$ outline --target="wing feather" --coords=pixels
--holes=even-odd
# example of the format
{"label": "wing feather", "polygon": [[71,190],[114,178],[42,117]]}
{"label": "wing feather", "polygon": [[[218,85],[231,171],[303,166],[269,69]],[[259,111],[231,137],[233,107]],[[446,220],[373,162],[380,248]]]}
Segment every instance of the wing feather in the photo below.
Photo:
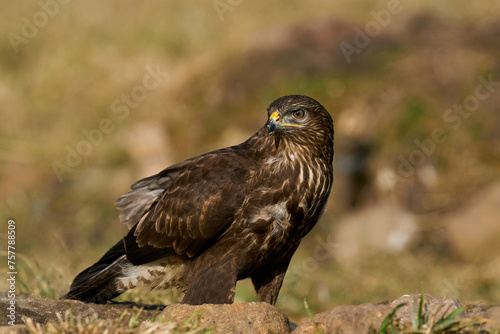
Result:
{"label": "wing feather", "polygon": [[[138,247],[129,246],[128,249],[138,250],[142,247],[147,253],[140,253],[140,261],[151,261],[155,259],[154,250],[160,248],[170,248],[178,255],[186,254],[190,257],[196,256],[223,234],[230,227],[236,213],[243,203],[245,192],[245,180],[247,180],[251,162],[234,148],[228,148],[200,156],[170,167],[156,175],[141,180],[133,184],[130,192],[119,198],[115,203],[121,211],[120,220],[135,230],[126,237],[129,245],[134,237]],[[134,254],[127,255],[133,259]]]}

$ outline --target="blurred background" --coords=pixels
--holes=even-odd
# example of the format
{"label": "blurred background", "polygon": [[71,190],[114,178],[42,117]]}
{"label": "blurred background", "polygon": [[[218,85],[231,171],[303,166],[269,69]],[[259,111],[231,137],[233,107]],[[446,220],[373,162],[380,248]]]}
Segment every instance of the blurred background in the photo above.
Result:
{"label": "blurred background", "polygon": [[[7,219],[16,220],[18,287],[20,295],[56,298],[66,291],[74,275],[94,262],[125,233],[113,203],[136,180],[154,174],[173,163],[245,140],[266,122],[266,108],[275,98],[289,94],[305,94],[319,100],[332,114],[335,125],[335,183],[326,214],[295,254],[277,304],[295,321],[305,317],[304,298],[315,313],[343,304],[375,303],[424,289],[427,293],[486,303],[500,303],[500,3],[492,1],[310,1],[216,0],[193,2],[163,1],[84,1],[42,0],[38,2],[5,1],[0,5],[2,13],[0,48],[0,173],[1,252],[6,250]],[[170,292],[162,294],[126,294],[122,299],[154,303],[178,301],[180,296]],[[244,281],[238,284],[237,301],[256,300],[251,284]],[[6,280],[1,280],[0,290],[6,290]]]}

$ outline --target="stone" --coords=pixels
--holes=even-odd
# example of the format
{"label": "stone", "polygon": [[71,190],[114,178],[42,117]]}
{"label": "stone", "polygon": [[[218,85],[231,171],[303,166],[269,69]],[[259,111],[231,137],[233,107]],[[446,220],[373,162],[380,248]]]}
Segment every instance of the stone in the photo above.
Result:
{"label": "stone", "polygon": [[[424,294],[424,301],[423,310],[435,319],[440,319],[447,316],[458,308],[463,305],[455,298],[446,298],[428,294]],[[404,295],[392,301],[389,305],[393,308],[400,304],[407,304],[400,308],[396,313],[396,317],[399,318],[402,324],[411,324],[412,322],[414,310],[418,310],[421,297],[421,294],[417,293],[406,295]],[[457,316],[459,318],[464,318],[466,314],[465,313]],[[414,306],[415,302],[417,305]]]}
{"label": "stone", "polygon": [[[287,316],[275,307],[265,303],[242,303],[215,305],[209,304],[196,306],[183,304],[174,304],[167,306],[138,304],[125,302],[101,305],[91,304],[75,301],[28,298],[16,298],[16,327],[8,326],[5,311],[9,303],[0,291],[0,333],[21,333],[36,332],[35,327],[43,331],[52,326],[52,330],[56,325],[56,332],[64,332],[71,331],[72,326],[67,312],[70,307],[75,322],[80,323],[85,333],[99,333],[107,331],[115,333],[170,333],[176,328],[198,332],[211,329],[213,333],[291,333],[291,327]],[[322,333],[357,334],[379,329],[382,322],[400,303],[407,303],[393,315],[393,320],[402,329],[410,329],[414,304],[419,303],[421,295],[417,293],[402,296],[387,303],[337,306],[331,310],[314,315],[314,321]],[[456,317],[465,324],[475,320],[476,326],[466,328],[494,332],[500,330],[500,306],[464,303],[466,311]],[[425,310],[427,314],[427,324],[432,324],[449,314],[462,305],[458,300],[425,294]],[[310,319],[306,318],[294,329],[293,334],[318,334],[317,328]],[[129,324],[133,317],[135,324],[132,328]],[[150,323],[152,319],[159,320]]]}
{"label": "stone", "polygon": [[292,330],[287,316],[274,306],[266,303],[253,303],[215,304],[206,304],[197,306],[182,304],[174,304],[167,307],[162,311],[162,315],[167,319],[171,318],[176,322],[183,322],[187,320],[195,314],[191,321],[199,321],[199,325],[208,329],[214,329],[214,333],[253,333],[257,334],[288,333]]}
{"label": "stone", "polygon": [[[331,310],[315,315],[314,319],[318,327],[322,333],[357,334],[362,333],[368,333],[370,329],[378,329],[383,321],[392,311],[393,307],[381,304],[363,304],[356,306],[340,306],[336,307]],[[294,330],[293,334],[315,334],[319,333],[310,319],[305,319],[299,323],[298,327]]]}
{"label": "stone", "polygon": [[500,306],[478,305],[470,305],[466,311],[469,318],[478,318],[483,320],[482,329],[495,334],[495,331],[500,332]]}
{"label": "stone", "polygon": [[[138,321],[147,321],[151,319],[154,314],[158,314],[157,308],[162,306],[150,305],[140,305],[128,303],[102,304],[104,305],[86,303],[70,300],[56,300],[33,298],[18,298],[16,300],[16,317],[15,322],[16,326],[25,324],[23,320],[28,318],[32,319],[34,323],[45,324],[48,322],[57,322],[58,318],[57,314],[64,318],[65,313],[69,308],[75,317],[82,319],[89,318],[90,320],[99,319],[118,319],[127,310],[127,314],[123,319],[128,320],[134,314],[138,312],[139,308],[144,307],[139,317]],[[8,325],[5,312],[9,304],[9,299],[5,298],[0,298],[0,326],[4,326]]]}

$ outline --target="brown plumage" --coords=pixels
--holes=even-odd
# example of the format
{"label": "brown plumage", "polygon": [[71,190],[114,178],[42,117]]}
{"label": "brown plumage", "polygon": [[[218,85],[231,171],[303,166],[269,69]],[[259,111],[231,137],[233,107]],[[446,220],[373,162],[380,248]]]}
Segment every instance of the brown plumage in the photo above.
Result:
{"label": "brown plumage", "polygon": [[190,304],[217,303],[233,303],[236,283],[240,279],[251,278],[261,302],[275,303],[291,258],[305,235],[314,227],[326,206],[333,180],[333,122],[327,111],[315,100],[305,96],[293,95],[278,98],[268,107],[268,121],[259,131],[242,144],[211,152],[174,165],[157,174],[141,180],[131,185],[131,191],[118,199],[115,204],[121,210],[120,220],[130,228],[129,233],[113,247],[95,264],[78,275],[65,298],[98,303],[106,302],[127,290],[141,284],[155,288],[177,287],[186,292],[183,302]]}

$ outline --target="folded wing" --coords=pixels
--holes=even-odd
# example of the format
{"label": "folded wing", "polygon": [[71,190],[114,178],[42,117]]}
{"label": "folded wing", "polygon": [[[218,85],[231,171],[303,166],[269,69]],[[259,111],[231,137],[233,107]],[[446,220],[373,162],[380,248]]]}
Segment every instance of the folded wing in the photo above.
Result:
{"label": "folded wing", "polygon": [[209,153],[183,162],[168,168],[156,175],[141,180],[133,184],[130,192],[119,198],[115,203],[121,211],[120,220],[132,229],[124,239],[128,260],[135,264],[147,263],[171,254],[184,255],[195,257],[205,250],[226,232],[233,222],[236,213],[243,203],[246,192],[246,182],[252,163],[246,158],[239,154],[237,149],[233,147]]}

